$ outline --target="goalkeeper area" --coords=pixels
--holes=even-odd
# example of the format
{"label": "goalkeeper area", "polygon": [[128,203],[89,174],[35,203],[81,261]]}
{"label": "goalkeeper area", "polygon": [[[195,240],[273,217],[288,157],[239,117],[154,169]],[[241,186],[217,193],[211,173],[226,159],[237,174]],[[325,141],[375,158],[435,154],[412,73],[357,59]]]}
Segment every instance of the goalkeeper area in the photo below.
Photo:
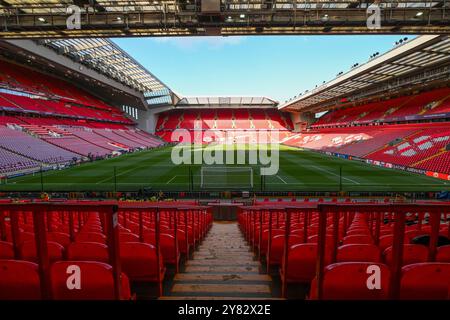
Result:
{"label": "goalkeeper area", "polygon": [[235,189],[252,190],[254,186],[254,175],[252,167],[224,166],[202,166],[200,170],[200,188],[204,190],[218,189],[219,190],[226,188],[227,189]]}
{"label": "goalkeeper area", "polygon": [[[298,191],[303,192],[319,191],[330,192],[339,191],[372,192],[399,191],[410,192],[443,191],[450,190],[450,182],[426,176],[399,170],[379,167],[358,161],[344,159],[281,145],[279,149],[279,169],[276,174],[264,176],[260,174],[261,166],[244,164],[228,165],[174,165],[171,158],[172,147],[165,147],[123,155],[115,158],[91,162],[61,170],[53,170],[7,179],[0,184],[0,191],[44,192],[89,192],[93,191],[110,192],[136,192],[143,190],[184,192],[185,191],[217,191],[222,190],[284,192]],[[247,153],[249,146],[235,145],[235,151],[244,148]],[[203,152],[207,147],[196,149],[194,152]]]}

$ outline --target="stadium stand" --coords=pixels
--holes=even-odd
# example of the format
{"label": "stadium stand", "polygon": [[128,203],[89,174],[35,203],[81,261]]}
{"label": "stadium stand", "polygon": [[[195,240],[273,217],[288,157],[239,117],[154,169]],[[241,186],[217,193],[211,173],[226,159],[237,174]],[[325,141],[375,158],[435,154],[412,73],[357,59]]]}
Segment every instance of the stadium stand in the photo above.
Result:
{"label": "stadium stand", "polygon": [[[167,267],[174,266],[178,271],[181,253],[185,255],[196,247],[203,239],[212,222],[212,218],[208,208],[186,203],[165,204],[133,203],[120,203],[118,226],[113,223],[113,210],[117,205],[92,201],[94,202],[72,202],[68,204],[16,205],[6,205],[1,208],[0,277],[0,299],[38,299],[42,298],[87,300],[95,299],[108,300],[116,298],[128,300],[132,297],[130,289],[135,297],[139,287],[153,285],[157,288],[156,295],[161,295],[161,287]],[[81,286],[84,290],[70,290],[66,285],[68,267],[77,266],[83,274]],[[50,277],[51,286],[43,296],[43,275],[36,266],[46,264],[50,272],[45,271],[45,275]],[[35,241],[41,237],[46,238],[44,256],[36,251],[36,247],[45,243]],[[121,293],[116,295],[117,288],[114,284],[120,271]],[[35,214],[37,210],[49,210],[47,216]],[[183,233],[189,235],[179,240],[178,235]],[[116,251],[120,252],[119,260],[115,260]],[[19,281],[22,272],[29,274]],[[26,291],[21,297],[17,293],[22,290]],[[184,246],[185,250],[178,250],[178,245]],[[180,204],[185,208],[179,210]]]}
{"label": "stadium stand", "polygon": [[317,129],[313,131],[295,134],[282,142],[288,145],[326,152],[338,153],[376,161],[443,173],[450,173],[449,159],[449,151],[447,147],[450,143],[450,133],[448,123],[444,122],[436,123],[406,124],[398,124],[378,126],[360,126],[341,128],[333,128]]}
{"label": "stadium stand", "polygon": [[[272,204],[263,202],[249,207],[243,207],[238,219],[242,231],[262,262],[267,261],[267,270],[274,275],[280,272],[285,295],[304,295],[310,299],[354,300],[391,299],[396,297],[402,299],[447,299],[449,287],[448,265],[446,261],[447,246],[438,245],[437,238],[440,233],[448,237],[448,207],[434,207],[435,211],[430,217],[425,219],[425,213],[433,209],[424,205],[386,205],[342,204],[313,206],[307,203],[301,204]],[[381,275],[381,290],[368,290],[367,283],[369,268],[375,268]],[[429,244],[413,244],[414,239],[425,235],[431,237]],[[383,249],[382,237],[390,236],[389,248]],[[261,250],[263,242],[267,242],[267,251]],[[273,254],[280,256],[276,260],[272,258]],[[402,255],[393,254],[394,250]],[[410,226],[404,226],[407,220]],[[285,240],[289,234],[289,241]]]}
{"label": "stadium stand", "polygon": [[265,130],[277,130],[284,134],[288,133],[294,128],[290,117],[286,117],[277,110],[245,109],[220,109],[216,110],[201,110],[197,111],[189,110],[179,110],[164,112],[159,115],[155,133],[167,141],[172,143],[170,133],[176,129],[185,129],[190,131],[214,129],[220,132],[222,131],[231,134],[235,133],[238,134],[246,131]]}
{"label": "stadium stand", "polygon": [[69,83],[21,66],[0,60],[0,109],[4,110],[0,118],[0,158],[0,174],[7,175],[36,170],[43,166],[58,164],[67,164],[85,157],[104,157],[116,151],[128,151],[140,148],[148,148],[160,146],[163,142],[159,139],[135,128],[134,122],[117,109],[108,105],[99,99],[81,90]]}
{"label": "stadium stand", "polygon": [[327,127],[356,124],[365,124],[377,122],[391,122],[405,120],[419,119],[428,115],[448,112],[448,108],[450,101],[450,88],[445,87],[409,96],[400,97],[379,102],[371,103],[359,106],[340,109],[328,112],[316,121],[311,127],[314,128]]}

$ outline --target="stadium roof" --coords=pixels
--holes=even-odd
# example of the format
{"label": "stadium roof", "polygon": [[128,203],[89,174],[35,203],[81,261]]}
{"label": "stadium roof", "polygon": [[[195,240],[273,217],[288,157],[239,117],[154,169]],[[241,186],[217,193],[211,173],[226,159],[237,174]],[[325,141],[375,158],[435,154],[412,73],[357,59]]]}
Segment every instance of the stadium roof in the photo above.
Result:
{"label": "stadium roof", "polygon": [[[323,107],[328,107],[332,104],[339,104],[342,100],[346,101],[348,97],[353,96],[360,92],[367,94],[371,93],[370,89],[377,87],[384,90],[393,89],[392,81],[401,82],[398,80],[422,70],[429,70],[434,66],[438,65],[439,69],[437,72],[441,72],[448,80],[449,74],[449,68],[444,68],[450,61],[450,39],[448,36],[436,35],[424,35],[408,41],[404,41],[389,51],[381,55],[377,55],[365,63],[360,65],[356,63],[351,70],[345,73],[338,74],[336,78],[302,94],[280,105],[279,108],[294,111],[322,111]],[[389,83],[389,85],[383,87],[384,83]],[[421,79],[415,78],[416,81]]]}
{"label": "stadium roof", "polygon": [[108,39],[99,38],[93,39],[47,39],[37,41],[42,45],[52,48],[60,54],[67,56],[92,68],[143,93],[159,91],[167,91],[170,89],[145,68],[118,46]]}
{"label": "stadium roof", "polygon": [[278,104],[278,102],[269,98],[265,97],[210,97],[204,96],[206,97],[185,97],[180,100],[176,105],[176,107],[217,107],[231,108],[248,107],[276,107]]}
{"label": "stadium roof", "polygon": [[[395,1],[383,0],[377,1],[381,9],[381,27],[377,29],[367,29],[367,8],[371,1],[345,0],[233,0],[209,1],[209,8],[201,5],[206,1],[172,0],[130,1],[120,0],[0,0],[0,37],[6,38],[95,37],[130,36],[230,35],[289,34],[319,34],[326,33],[333,34],[366,33],[450,34],[450,3],[446,0],[403,0]],[[79,6],[81,28],[67,28],[67,8],[74,4]]]}

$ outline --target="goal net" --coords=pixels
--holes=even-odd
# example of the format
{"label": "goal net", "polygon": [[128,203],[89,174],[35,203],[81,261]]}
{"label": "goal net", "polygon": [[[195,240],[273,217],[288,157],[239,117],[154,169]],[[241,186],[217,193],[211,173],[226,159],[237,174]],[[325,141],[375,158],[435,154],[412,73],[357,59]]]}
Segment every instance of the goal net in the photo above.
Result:
{"label": "goal net", "polygon": [[200,187],[203,189],[240,189],[253,188],[253,167],[231,167],[203,166],[200,172]]}

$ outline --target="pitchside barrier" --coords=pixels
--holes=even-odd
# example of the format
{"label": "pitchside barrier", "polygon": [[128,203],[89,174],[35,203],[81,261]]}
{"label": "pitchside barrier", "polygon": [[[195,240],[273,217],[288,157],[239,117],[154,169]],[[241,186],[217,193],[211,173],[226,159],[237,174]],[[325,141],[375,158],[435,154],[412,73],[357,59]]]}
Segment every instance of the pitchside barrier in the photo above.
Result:
{"label": "pitchside barrier", "polygon": [[[174,203],[168,204],[131,203],[103,202],[94,201],[83,202],[41,203],[0,204],[0,295],[0,300],[9,299],[86,299],[119,299],[126,300],[136,298],[129,289],[143,283],[156,285],[156,296],[162,295],[162,285],[167,267],[172,263],[178,272],[180,252],[189,260],[189,254],[205,236],[212,223],[212,216],[208,207],[195,205]],[[78,291],[74,277],[78,269],[81,276]],[[77,259],[81,255],[85,258]]]}
{"label": "pitchside barrier", "polygon": [[[348,204],[327,204],[289,205],[283,204],[241,206],[238,216],[239,226],[258,258],[265,262],[267,273],[277,266],[282,283],[282,296],[287,297],[288,285],[311,285],[309,299],[434,299],[446,299],[450,284],[450,263],[428,264],[434,269],[427,274],[426,265],[417,267],[424,269],[422,277],[409,276],[415,279],[408,284],[405,274],[414,274],[415,270],[402,269],[404,256],[404,242],[416,236],[425,235],[429,236],[429,244],[424,259],[428,262],[435,262],[439,234],[450,239],[450,230],[447,220],[450,216],[450,204]],[[369,290],[366,286],[366,268],[373,266],[380,268],[383,277],[381,290]],[[354,263],[344,257],[352,247],[344,245],[353,243],[358,245],[359,254],[367,254],[367,248],[376,249],[375,257],[360,257]],[[389,265],[382,263],[379,250],[389,248]],[[445,246],[441,253],[441,261],[449,262],[444,256],[450,256],[450,246]],[[407,228],[406,221],[416,221],[415,225]],[[429,225],[423,225],[424,219],[428,219]]]}

